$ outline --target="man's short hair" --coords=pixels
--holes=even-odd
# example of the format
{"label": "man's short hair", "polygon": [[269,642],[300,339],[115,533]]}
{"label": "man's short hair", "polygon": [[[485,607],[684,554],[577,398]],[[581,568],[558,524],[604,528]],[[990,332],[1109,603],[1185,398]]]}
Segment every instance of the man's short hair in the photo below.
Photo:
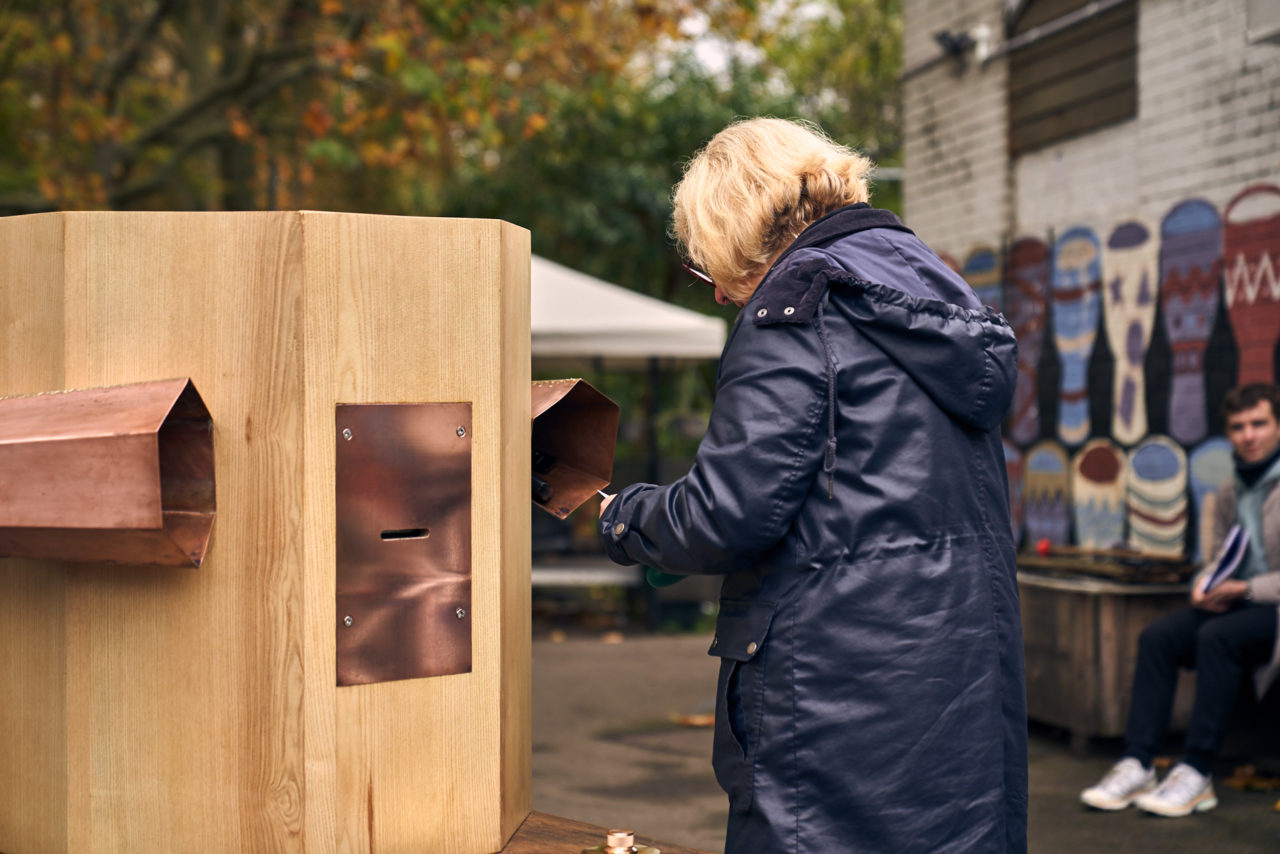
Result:
{"label": "man's short hair", "polygon": [[1280,388],[1273,384],[1267,383],[1251,383],[1231,390],[1225,396],[1222,405],[1224,419],[1252,408],[1264,400],[1270,404],[1273,417],[1280,419]]}

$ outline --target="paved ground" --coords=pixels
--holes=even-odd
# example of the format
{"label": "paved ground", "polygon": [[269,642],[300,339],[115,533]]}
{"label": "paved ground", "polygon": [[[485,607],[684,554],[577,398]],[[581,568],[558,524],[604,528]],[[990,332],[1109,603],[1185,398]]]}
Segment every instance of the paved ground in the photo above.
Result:
{"label": "paved ground", "polygon": [[[672,716],[710,714],[717,664],[706,653],[709,635],[627,636],[606,633],[554,641],[542,634],[533,643],[533,809],[605,826],[622,826],[674,843],[720,852],[727,806],[710,770],[711,729],[676,725]],[[1084,759],[1070,754],[1063,739],[1036,730],[1031,741],[1030,853],[1035,854],[1076,854],[1095,851],[1156,852],[1163,854],[1271,854],[1280,851],[1280,813],[1271,810],[1280,793],[1241,792],[1218,786],[1221,807],[1206,814],[1179,820],[1158,819],[1132,810],[1111,815],[1087,811],[1077,803],[1078,791],[1096,780],[1116,758],[1114,744],[1100,744]]]}

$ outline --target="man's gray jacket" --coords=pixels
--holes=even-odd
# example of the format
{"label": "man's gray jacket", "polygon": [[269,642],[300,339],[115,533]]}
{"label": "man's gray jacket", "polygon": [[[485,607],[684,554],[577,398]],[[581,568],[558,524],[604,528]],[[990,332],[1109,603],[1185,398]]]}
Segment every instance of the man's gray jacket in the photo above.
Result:
{"label": "man's gray jacket", "polygon": [[[1280,621],[1280,460],[1276,460],[1254,486],[1265,493],[1262,505],[1262,547],[1268,569],[1267,573],[1249,579],[1250,594],[1254,602],[1277,605],[1277,620]],[[1205,554],[1216,556],[1227,533],[1237,521],[1237,496],[1245,485],[1235,476],[1221,486],[1215,495],[1213,511],[1212,539]],[[1280,675],[1280,632],[1277,632],[1276,646],[1270,661],[1255,672],[1255,692],[1259,699]],[[1203,573],[1212,567],[1211,563],[1193,583],[1198,584],[1203,581]]]}

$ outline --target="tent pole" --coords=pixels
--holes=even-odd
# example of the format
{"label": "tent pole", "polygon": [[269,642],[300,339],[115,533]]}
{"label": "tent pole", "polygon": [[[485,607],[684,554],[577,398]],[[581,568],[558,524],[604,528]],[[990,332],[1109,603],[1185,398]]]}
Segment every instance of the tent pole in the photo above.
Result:
{"label": "tent pole", "polygon": [[658,416],[659,404],[658,400],[661,384],[661,369],[659,359],[651,356],[648,360],[648,387],[646,419],[647,423],[648,458],[648,480],[653,483],[661,483],[660,446],[658,432]]}
{"label": "tent pole", "polygon": [[[658,357],[649,357],[648,362],[648,387],[646,419],[647,423],[648,463],[648,480],[652,483],[661,483],[661,465],[658,429],[659,394],[661,386],[661,367]],[[659,620],[658,590],[645,583],[642,588],[643,592],[647,627],[649,631],[657,630]]]}

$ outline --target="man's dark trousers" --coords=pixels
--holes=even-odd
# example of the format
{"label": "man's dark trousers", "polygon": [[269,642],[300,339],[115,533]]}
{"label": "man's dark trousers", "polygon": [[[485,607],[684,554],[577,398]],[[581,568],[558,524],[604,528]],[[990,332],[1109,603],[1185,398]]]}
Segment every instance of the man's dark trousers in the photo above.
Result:
{"label": "man's dark trousers", "polygon": [[1277,606],[1243,603],[1221,614],[1190,608],[1168,616],[1148,626],[1141,634],[1126,735],[1126,753],[1149,767],[1169,722],[1179,668],[1196,669],[1196,690],[1192,716],[1187,735],[1185,761],[1201,773],[1208,775],[1222,745],[1228,721],[1244,676],[1268,661],[1273,653],[1277,629]]}

